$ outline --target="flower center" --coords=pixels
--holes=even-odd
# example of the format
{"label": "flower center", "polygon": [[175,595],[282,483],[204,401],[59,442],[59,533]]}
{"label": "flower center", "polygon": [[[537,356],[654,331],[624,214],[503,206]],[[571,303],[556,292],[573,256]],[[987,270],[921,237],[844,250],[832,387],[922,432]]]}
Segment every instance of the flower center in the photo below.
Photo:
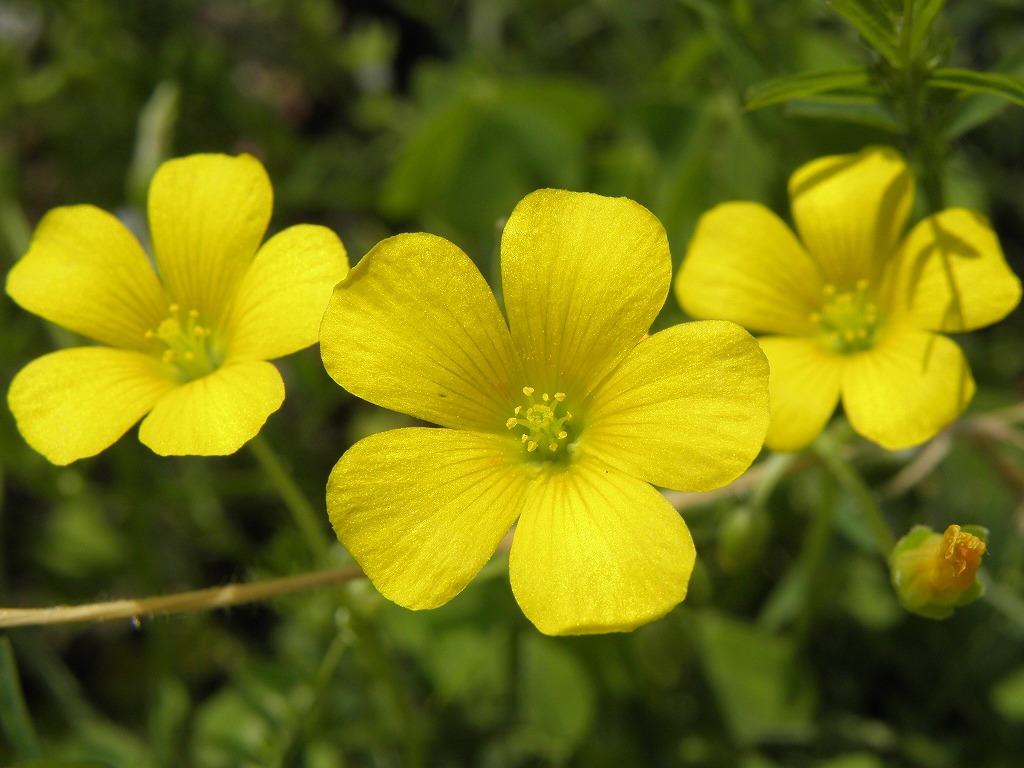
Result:
{"label": "flower center", "polygon": [[817,327],[820,338],[827,348],[839,354],[850,354],[867,350],[874,346],[881,321],[878,306],[869,292],[869,281],[862,279],[857,281],[853,290],[838,291],[834,285],[824,285],[822,311],[811,313],[810,319]]}
{"label": "flower center", "polygon": [[147,339],[157,339],[165,346],[160,358],[166,363],[173,364],[187,380],[193,380],[209,374],[219,366],[220,358],[212,353],[210,338],[212,330],[199,322],[199,312],[194,309],[182,313],[180,306],[176,304],[170,304],[168,317],[163,320],[155,330],[148,330],[145,335]]}
{"label": "flower center", "polygon": [[[566,396],[563,392],[557,392],[552,395],[545,393],[541,394],[539,400],[534,396],[535,388],[525,386],[522,391],[529,401],[515,408],[513,417],[507,419],[506,426],[510,430],[518,427],[523,429],[521,440],[527,452],[534,453],[543,458],[555,458],[559,453],[559,448],[565,445],[569,434],[566,426],[573,416],[564,410],[563,402]],[[560,406],[563,414],[558,413]]]}

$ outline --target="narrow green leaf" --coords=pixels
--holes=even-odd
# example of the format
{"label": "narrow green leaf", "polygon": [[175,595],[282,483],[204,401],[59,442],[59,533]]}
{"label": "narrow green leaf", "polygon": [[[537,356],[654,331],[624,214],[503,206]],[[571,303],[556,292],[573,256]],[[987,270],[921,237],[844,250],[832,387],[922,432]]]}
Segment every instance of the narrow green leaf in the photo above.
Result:
{"label": "narrow green leaf", "polygon": [[10,639],[3,636],[0,640],[0,724],[4,733],[19,755],[25,759],[38,758],[42,755],[39,743],[24,700]]}
{"label": "narrow green leaf", "polygon": [[91,761],[81,762],[77,760],[72,761],[61,758],[33,760],[26,762],[20,762],[8,767],[11,768],[110,768],[110,764]]}
{"label": "narrow green leaf", "polygon": [[149,183],[157,168],[169,155],[173,132],[178,117],[180,100],[180,88],[175,82],[164,80],[157,85],[139,115],[135,146],[131,165],[128,172],[127,187],[129,199],[141,205],[145,205]]}
{"label": "narrow green leaf", "polygon": [[915,0],[912,9],[913,15],[912,28],[910,34],[911,53],[915,56],[922,46],[935,20],[944,8],[945,0]]}
{"label": "narrow green leaf", "polygon": [[796,100],[789,102],[786,108],[786,116],[826,120],[859,124],[897,135],[903,130],[900,122],[890,110],[880,103],[858,99],[829,98],[811,101]]}
{"label": "narrow green leaf", "polygon": [[857,65],[813,71],[766,81],[755,84],[748,89],[745,96],[747,110],[754,110],[782,102],[837,91],[861,90],[870,86],[870,75],[864,67]]}
{"label": "narrow green leaf", "polygon": [[901,61],[896,31],[890,17],[878,3],[861,0],[830,0],[829,5],[859,32],[866,41],[894,67],[900,67]]}
{"label": "narrow green leaf", "polygon": [[928,77],[927,84],[932,87],[956,90],[966,94],[984,93],[998,96],[1020,106],[1024,106],[1024,78],[1013,75],[954,68],[935,69]]}
{"label": "narrow green leaf", "polygon": [[[990,93],[976,93],[959,100],[954,113],[942,133],[944,141],[951,141],[995,118],[1006,106],[1006,101],[1000,96],[996,96]],[[1020,49],[1013,55],[999,64],[997,70],[1002,74],[1014,76],[1024,76],[1024,49]]]}

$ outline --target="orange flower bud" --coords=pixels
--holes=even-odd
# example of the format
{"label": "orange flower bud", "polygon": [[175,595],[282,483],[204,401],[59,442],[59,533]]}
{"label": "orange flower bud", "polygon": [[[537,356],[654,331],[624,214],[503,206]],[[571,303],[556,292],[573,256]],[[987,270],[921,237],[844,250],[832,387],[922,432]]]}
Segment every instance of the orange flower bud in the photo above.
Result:
{"label": "orange flower bud", "polygon": [[986,549],[987,530],[974,526],[963,528],[958,525],[950,525],[942,535],[925,526],[916,526],[897,543],[890,557],[891,579],[900,602],[907,610],[926,617],[940,619],[952,615],[954,609],[973,601],[983,594],[983,588],[977,577],[977,572]]}

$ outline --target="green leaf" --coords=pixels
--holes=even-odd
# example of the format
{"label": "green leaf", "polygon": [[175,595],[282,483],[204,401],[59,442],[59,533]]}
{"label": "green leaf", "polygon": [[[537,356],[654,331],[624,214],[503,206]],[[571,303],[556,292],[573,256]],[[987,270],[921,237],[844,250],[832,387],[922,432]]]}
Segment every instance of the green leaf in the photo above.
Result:
{"label": "green leaf", "polygon": [[0,642],[0,724],[4,733],[18,754],[26,758],[36,758],[42,755],[36,734],[24,700],[11,644],[7,637],[1,637]]}
{"label": "green leaf", "polygon": [[861,90],[870,86],[870,75],[863,66],[847,66],[814,71],[761,82],[750,87],[745,94],[746,107],[749,111],[785,101],[837,91]]}
{"label": "green leaf", "polygon": [[[942,136],[945,141],[951,141],[995,118],[1007,106],[1004,99],[991,93],[977,93],[961,99],[957,102],[956,110],[943,130]],[[999,62],[993,71],[1001,74],[1019,77],[1024,76],[1024,48],[1019,48],[1012,54]]]}
{"label": "green leaf", "polygon": [[913,18],[913,26],[911,31],[910,40],[912,55],[916,55],[921,48],[935,20],[944,8],[945,0],[915,0],[912,8]]}
{"label": "green leaf", "polygon": [[1024,667],[1020,667],[991,688],[990,695],[993,709],[1006,719],[1013,722],[1024,722]]}
{"label": "green leaf", "polygon": [[901,124],[894,114],[882,104],[861,99],[843,99],[839,97],[830,97],[826,99],[812,101],[796,100],[789,103],[786,108],[787,116],[852,123],[863,125],[898,135],[902,130]]}
{"label": "green leaf", "polygon": [[882,761],[876,756],[866,752],[858,752],[854,753],[847,753],[816,764],[815,768],[884,768]]}
{"label": "green leaf", "polygon": [[525,723],[523,733],[524,740],[558,762],[565,760],[582,744],[592,727],[596,712],[595,691],[589,675],[577,659],[562,642],[530,633],[523,636],[521,648],[520,706]]}
{"label": "green leaf", "polygon": [[927,84],[932,87],[956,90],[968,94],[989,94],[998,96],[1020,106],[1024,106],[1024,78],[1007,74],[987,72],[978,72],[973,70],[956,68],[935,69],[928,77]]}
{"label": "green leaf", "polygon": [[728,617],[705,611],[697,623],[701,657],[708,681],[717,698],[721,710],[736,740],[745,744],[753,744],[763,740],[807,739],[814,730],[815,693],[811,679],[800,661],[793,642]]}
{"label": "green leaf", "polygon": [[891,16],[879,2],[868,0],[830,0],[829,5],[859,32],[866,42],[887,60],[893,67],[899,67],[901,63],[898,40]]}
{"label": "green leaf", "polygon": [[149,183],[157,168],[169,155],[173,132],[179,114],[180,88],[175,82],[165,80],[158,84],[139,115],[136,141],[127,183],[129,199],[140,205],[145,205]]}
{"label": "green leaf", "polygon": [[8,767],[10,768],[112,768],[111,764],[92,761],[65,760],[65,759],[54,758],[50,759],[33,760],[26,762],[19,762]]}

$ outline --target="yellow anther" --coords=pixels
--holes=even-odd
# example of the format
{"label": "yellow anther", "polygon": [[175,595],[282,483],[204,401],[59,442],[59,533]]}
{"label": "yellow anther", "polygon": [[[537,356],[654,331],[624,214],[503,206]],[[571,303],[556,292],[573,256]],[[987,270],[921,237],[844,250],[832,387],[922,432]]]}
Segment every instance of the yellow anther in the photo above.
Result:
{"label": "yellow anther", "polygon": [[523,387],[521,391],[528,399],[527,404],[515,406],[513,417],[506,420],[506,428],[511,429],[518,427],[524,430],[520,438],[528,453],[536,452],[541,445],[548,449],[542,453],[546,457],[552,459],[559,455],[559,447],[570,437],[566,425],[573,418],[569,412],[559,412],[561,404],[566,400],[565,392],[556,392],[552,394],[543,391],[535,398],[536,389],[532,387]]}
{"label": "yellow anther", "polygon": [[182,315],[180,305],[171,302],[168,306],[168,316],[163,319],[156,328],[147,330],[144,335],[149,340],[159,339],[165,348],[159,352],[160,358],[164,363],[173,364],[181,377],[187,380],[194,380],[210,373],[218,367],[220,361],[213,354],[208,340],[213,334],[212,329],[199,323],[200,313],[195,309],[190,309]]}
{"label": "yellow anther", "polygon": [[840,291],[833,284],[826,284],[822,289],[823,296],[820,310],[809,313],[809,320],[818,328],[819,338],[823,344],[833,352],[841,354],[853,354],[870,348],[874,345],[881,318],[877,305],[871,300],[870,281],[862,278],[857,280],[852,289]]}
{"label": "yellow anther", "polygon": [[982,555],[986,554],[986,544],[978,537],[962,531],[960,526],[954,524],[947,527],[944,533],[944,552],[943,557],[951,564],[956,576],[961,577],[968,568],[976,571]]}

